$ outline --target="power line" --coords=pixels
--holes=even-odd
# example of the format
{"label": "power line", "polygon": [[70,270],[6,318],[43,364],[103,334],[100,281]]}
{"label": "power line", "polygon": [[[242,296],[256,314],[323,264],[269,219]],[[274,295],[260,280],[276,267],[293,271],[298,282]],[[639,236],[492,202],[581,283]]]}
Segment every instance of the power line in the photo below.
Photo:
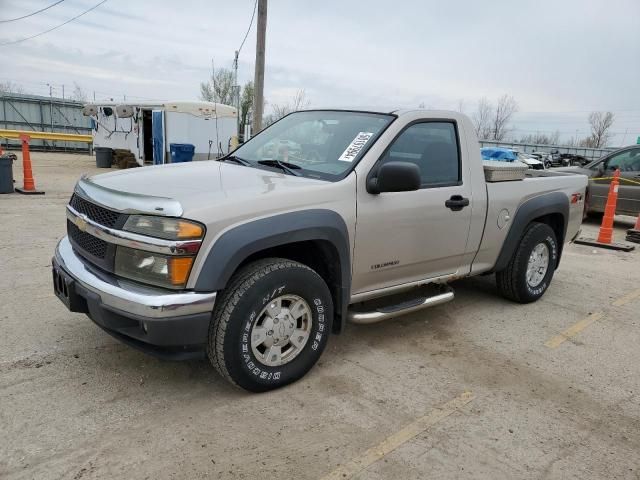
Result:
{"label": "power line", "polygon": [[106,2],[108,0],[102,0],[102,1],[72,18],[56,26],[44,31],[31,36],[20,39],[13,41],[2,43],[0,43],[0,46],[5,46],[19,43],[28,40],[32,39],[50,32],[72,22],[73,21],[90,12]]}
{"label": "power line", "polygon": [[11,19],[4,20],[0,20],[0,23],[6,23],[10,22],[24,19],[49,9],[63,2],[65,0],[59,0],[46,7],[29,14]]}
{"label": "power line", "polygon": [[255,0],[254,5],[253,11],[250,22],[249,26],[240,46],[237,52],[238,56],[250,32],[254,19],[256,11],[258,0]]}

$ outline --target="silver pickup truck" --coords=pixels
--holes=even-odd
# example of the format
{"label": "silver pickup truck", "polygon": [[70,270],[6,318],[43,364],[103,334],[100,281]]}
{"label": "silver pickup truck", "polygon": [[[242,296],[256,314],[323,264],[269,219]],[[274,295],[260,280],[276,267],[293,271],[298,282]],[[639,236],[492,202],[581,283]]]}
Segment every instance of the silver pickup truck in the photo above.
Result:
{"label": "silver pickup truck", "polygon": [[289,114],[221,160],[140,168],[81,178],[67,207],[67,235],[58,243],[52,263],[54,291],[71,311],[86,313],[96,324],[121,341],[156,355],[177,359],[207,356],[215,368],[232,383],[251,391],[264,391],[288,384],[308,373],[323,351],[331,333],[340,333],[348,321],[365,324],[380,321],[454,299],[449,282],[462,277],[495,273],[500,294],[521,304],[539,299],[547,289],[560,260],[564,243],[573,239],[579,231],[584,207],[586,176],[520,169],[510,164],[491,166],[483,163],[472,124],[466,116],[453,112],[419,110],[383,112],[335,110],[315,110]]}

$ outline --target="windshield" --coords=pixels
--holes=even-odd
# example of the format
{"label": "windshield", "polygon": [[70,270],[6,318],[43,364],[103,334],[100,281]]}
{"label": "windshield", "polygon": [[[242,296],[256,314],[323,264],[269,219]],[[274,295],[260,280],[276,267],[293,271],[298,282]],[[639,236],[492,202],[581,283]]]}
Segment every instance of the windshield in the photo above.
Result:
{"label": "windshield", "polygon": [[276,160],[296,169],[285,173],[334,181],[344,177],[395,117],[391,115],[359,112],[335,111],[306,111],[291,114],[271,126],[234,151],[231,155],[248,162],[252,166],[262,168],[277,168]]}

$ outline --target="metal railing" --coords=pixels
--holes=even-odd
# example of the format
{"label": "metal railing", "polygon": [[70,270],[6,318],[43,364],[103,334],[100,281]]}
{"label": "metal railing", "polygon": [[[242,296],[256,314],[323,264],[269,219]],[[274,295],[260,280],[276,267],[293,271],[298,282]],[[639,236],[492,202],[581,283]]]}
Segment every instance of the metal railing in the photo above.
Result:
{"label": "metal railing", "polygon": [[[52,97],[46,97],[8,93],[0,94],[0,127],[6,131],[13,130],[28,131],[33,141],[29,143],[32,150],[74,151],[91,152],[92,143],[82,141],[88,145],[77,144],[77,140],[70,140],[61,138],[46,138],[34,136],[36,132],[46,132],[53,134],[91,136],[91,128],[88,118],[82,115],[83,104],[79,102]],[[11,139],[1,140],[0,144],[5,148],[20,148],[20,141],[12,136]]]}
{"label": "metal railing", "polygon": [[564,153],[583,156],[590,161],[595,160],[604,156],[618,149],[613,147],[597,148],[591,148],[572,146],[553,145],[511,142],[505,142],[489,140],[480,140],[480,147],[501,147],[519,151],[525,153],[541,152],[548,153],[556,152],[561,154]]}

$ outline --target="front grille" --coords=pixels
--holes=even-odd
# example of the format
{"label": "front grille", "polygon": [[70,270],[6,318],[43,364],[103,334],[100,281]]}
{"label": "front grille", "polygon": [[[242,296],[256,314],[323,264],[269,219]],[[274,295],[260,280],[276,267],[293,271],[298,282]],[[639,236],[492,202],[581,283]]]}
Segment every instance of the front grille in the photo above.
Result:
{"label": "front grille", "polygon": [[67,232],[72,241],[81,249],[87,253],[99,259],[104,259],[106,255],[109,244],[108,243],[85,232],[83,232],[74,224],[68,220],[67,223]]}
{"label": "front grille", "polygon": [[94,204],[84,199],[77,194],[73,194],[69,204],[77,211],[85,215],[90,219],[104,226],[112,228],[116,225],[121,218],[122,214]]}

